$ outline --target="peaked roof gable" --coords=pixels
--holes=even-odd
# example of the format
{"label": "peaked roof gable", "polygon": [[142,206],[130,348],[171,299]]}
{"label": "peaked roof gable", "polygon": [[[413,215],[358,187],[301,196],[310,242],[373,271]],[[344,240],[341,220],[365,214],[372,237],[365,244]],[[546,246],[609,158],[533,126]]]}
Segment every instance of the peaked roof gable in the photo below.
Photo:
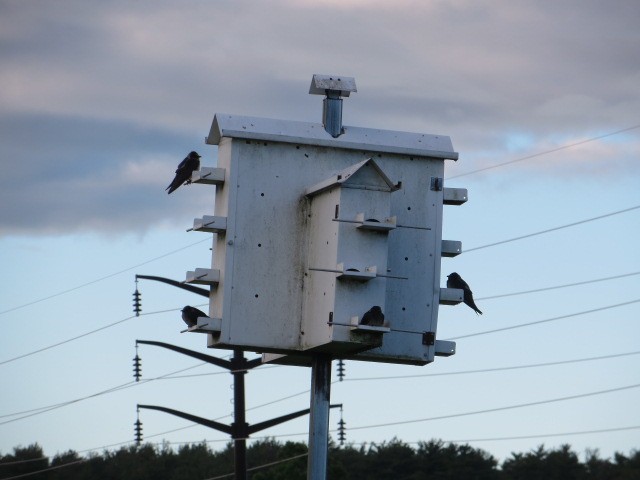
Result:
{"label": "peaked roof gable", "polygon": [[[368,188],[367,186],[386,191],[392,192],[399,189],[389,178],[373,159],[370,158],[353,165],[339,172],[325,180],[307,189],[305,193],[308,196],[313,196],[336,186],[347,186],[352,183],[354,187]],[[358,183],[357,179],[358,173],[363,171],[366,166],[372,167],[377,176],[380,181],[378,186],[369,183]]]}

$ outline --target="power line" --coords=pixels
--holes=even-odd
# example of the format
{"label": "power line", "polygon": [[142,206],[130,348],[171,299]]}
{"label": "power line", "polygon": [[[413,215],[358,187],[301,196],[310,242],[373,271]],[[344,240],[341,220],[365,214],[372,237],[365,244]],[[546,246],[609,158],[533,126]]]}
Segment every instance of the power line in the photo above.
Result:
{"label": "power line", "polygon": [[625,132],[635,129],[640,128],[640,125],[635,125],[623,129],[573,143],[564,145],[559,147],[512,160],[498,164],[493,165],[474,170],[446,178],[452,179],[470,175],[484,171],[501,167],[533,158],[556,152],[562,150],[581,145]]}
{"label": "power line", "polygon": [[[246,372],[250,370],[244,369],[240,369],[238,370],[232,370],[216,372],[203,373],[199,374],[181,375],[162,378],[162,380],[166,380],[181,379],[198,377],[207,376],[213,376],[227,374],[231,374],[239,372]],[[260,369],[255,371],[263,371],[268,369],[277,368],[281,368],[286,365],[263,365]]]}
{"label": "power line", "polygon": [[[256,409],[283,401],[310,392],[307,388],[306,390],[290,395],[268,402],[262,404],[247,408],[247,411]],[[200,424],[194,423],[192,424],[167,431],[161,432],[155,434],[149,435],[145,435],[145,438],[150,438],[155,437],[198,426]],[[226,415],[219,417],[212,419],[214,420],[220,420],[230,415]],[[124,444],[132,442],[124,442],[116,444],[110,445],[111,446],[115,446]],[[335,380],[332,384],[337,383]],[[261,437],[253,437],[256,438],[263,438]]]}
{"label": "power line", "polygon": [[509,410],[552,403],[582,398],[627,390],[640,387],[640,383],[616,388],[587,393],[544,400],[513,405],[460,413],[417,419],[408,420],[393,422],[355,427],[350,427],[349,430],[357,430],[383,427],[438,420],[468,416]]}
{"label": "power line", "polygon": [[455,340],[499,332],[514,329],[530,326],[572,317],[596,312],[619,307],[640,302],[640,299],[630,301],[621,303],[575,313],[560,316],[542,320],[495,329],[449,338],[446,340]]}
{"label": "power line", "polygon": [[[85,333],[48,346],[19,356],[2,361],[0,365],[12,362],[16,360],[42,352],[87,336],[109,328],[137,317],[133,315],[94,330]],[[173,308],[164,310],[142,313],[139,316],[160,314],[180,310],[180,308]],[[209,305],[207,304],[202,304],[197,306]]]}
{"label": "power line", "polygon": [[[348,430],[364,429],[417,422],[443,419],[464,416],[486,413],[503,410],[513,409],[550,403],[608,393],[633,388],[640,387],[640,384],[601,391],[542,401],[515,405],[486,410],[462,413],[416,420],[411,420],[378,425],[369,425],[357,427],[352,427]],[[568,432],[543,435],[531,435],[515,437],[500,437],[494,439],[501,440],[535,438],[547,436],[580,435],[578,434],[602,433],[638,429],[640,429],[640,426],[619,427],[606,429],[582,431]],[[256,437],[251,437],[250,440],[257,440],[273,438],[281,438],[307,435],[309,432],[298,432],[275,435]],[[452,443],[461,442],[481,441],[485,439],[470,440],[445,440]],[[205,440],[205,442],[220,442],[225,440]],[[331,429],[330,433],[337,432],[337,429]],[[194,442],[174,442],[177,443],[196,443]],[[418,443],[416,442],[406,442],[409,443]]]}
{"label": "power line", "polygon": [[[174,371],[157,377],[147,379],[143,379],[138,382],[134,381],[128,382],[90,395],[59,403],[18,412],[0,415],[0,418],[4,418],[18,415],[29,414],[22,417],[10,420],[0,423],[2,425],[50,411],[59,408],[75,403],[125,389],[141,385],[152,381],[183,378],[188,378],[194,375],[174,376],[173,375],[192,369],[207,365],[207,361],[193,366]],[[247,410],[255,409],[294,397],[310,391],[306,390],[305,392],[301,392],[273,401],[260,405],[249,408]],[[228,372],[215,372],[213,375],[230,373]],[[280,365],[274,365],[270,368],[281,367]]]}
{"label": "power line", "polygon": [[[33,413],[35,415],[58,408],[102,395],[123,389],[138,382],[132,381],[91,395],[67,401],[27,410],[0,415],[0,418],[4,418]],[[7,423],[14,421],[11,420]],[[31,414],[26,416],[32,416]],[[26,418],[25,416],[20,418]],[[13,420],[19,420],[18,418]],[[0,423],[1,426],[4,423]]]}
{"label": "power line", "polygon": [[[634,351],[625,353],[586,358],[544,363],[487,369],[466,371],[431,374],[411,375],[399,377],[398,376],[388,377],[373,377],[365,378],[345,379],[345,381],[356,381],[379,380],[421,377],[481,373],[496,371],[517,369],[541,367],[589,361],[594,361],[620,357],[640,354],[640,351]],[[246,410],[252,410],[283,401],[309,392],[308,388],[307,390],[300,392],[249,408]],[[197,424],[193,424],[187,426],[151,435],[145,436],[148,438],[155,437],[197,426]],[[254,440],[258,438],[281,437],[307,434],[301,433],[299,434],[291,434],[262,437],[253,437]],[[334,380],[333,384],[338,382]]]}
{"label": "power line", "polygon": [[[160,436],[195,427],[200,426],[196,422],[188,425],[165,431],[154,434],[149,435],[145,434],[144,437],[147,438],[151,438]],[[111,445],[109,446],[115,446],[127,444],[133,442],[129,441],[125,441],[127,442],[123,442]],[[215,421],[222,420],[230,415],[226,415],[212,419]]]}
{"label": "power line", "polygon": [[76,461],[63,464],[47,468],[33,472],[31,472],[10,477],[6,477],[0,480],[12,480],[16,479],[23,478],[41,473],[52,471],[87,462],[91,459],[82,459]]}
{"label": "power line", "polygon": [[539,438],[557,437],[578,435],[591,434],[606,433],[631,430],[640,429],[640,425],[634,426],[613,428],[592,430],[555,433],[528,435],[504,437],[483,438],[473,439],[449,440],[447,441],[451,443],[457,443],[493,441],[498,441],[519,440]]}
{"label": "power line", "polygon": [[[400,376],[357,378],[347,379],[344,381],[357,381],[378,380],[397,379],[435,376],[442,376],[462,374],[484,373],[488,372],[551,366],[557,365],[600,360],[640,354],[640,351],[634,351],[625,353],[586,358],[544,363],[487,369],[465,371],[442,373]],[[286,400],[309,392],[309,389],[290,395],[265,403],[253,407],[247,408],[247,411],[256,409]],[[147,438],[158,436],[196,426],[198,424],[194,424],[188,426],[148,436]],[[276,437],[280,437],[277,435],[263,438]],[[290,436],[295,434],[281,435],[282,436]],[[339,383],[335,380],[332,384]]]}
{"label": "power line", "polygon": [[[262,404],[247,408],[246,411],[253,410],[295,397],[301,395],[310,391],[308,388],[307,390],[278,399]],[[192,423],[192,424],[167,431],[161,432],[155,434],[149,435],[145,435],[145,438],[150,438],[159,436],[194,427],[200,425],[196,423]],[[220,420],[229,416],[229,415],[218,417],[212,420]],[[127,443],[131,443],[129,442],[124,442],[121,444]],[[116,445],[121,445],[119,444],[113,444]]]}
{"label": "power line", "polygon": [[73,400],[52,405],[46,407],[42,407],[26,411],[3,415],[0,418],[18,415],[25,413],[22,417],[14,418],[0,423],[0,426],[51,411],[62,407],[95,397],[129,388],[163,378],[164,377],[202,366],[207,364],[206,361],[198,364],[168,373],[160,377],[142,380],[140,382],[132,381],[94,394],[79,398]]}
{"label": "power line", "polygon": [[[6,477],[0,480],[13,480],[27,477],[42,473],[60,469],[79,464],[88,462],[92,460],[90,457],[83,459],[35,471],[10,477]],[[304,453],[282,459],[253,467],[247,469],[247,472],[250,472],[269,467],[296,459],[308,456],[308,453]],[[40,461],[51,458],[49,457],[44,457],[37,459],[31,459],[19,462],[12,462],[4,463],[1,465],[10,465],[20,463],[35,461]],[[217,480],[234,476],[235,472],[214,477],[211,477],[205,480]]]}
{"label": "power line", "polygon": [[365,377],[359,378],[346,378],[344,382],[379,380],[389,380],[428,377],[446,376],[457,375],[483,373],[542,367],[553,366],[567,364],[601,360],[621,357],[640,354],[640,351],[634,351],[625,353],[594,357],[568,360],[542,363],[482,369],[460,371],[424,374],[396,376]]}
{"label": "power line", "polygon": [[[247,408],[246,407],[246,411],[253,410],[260,408],[283,401],[310,392],[308,388],[306,390],[290,395],[268,402],[251,407]],[[168,433],[173,433],[177,431],[198,426],[200,424],[193,423],[184,427],[180,427],[175,429],[154,434],[150,435],[145,435],[145,438],[150,438],[159,436],[164,435]],[[213,419],[215,420],[220,420],[228,416],[227,415],[220,417]],[[337,382],[335,380],[332,384]]]}
{"label": "power line", "polygon": [[[307,393],[310,393],[310,389],[305,389],[303,391],[283,397],[272,401],[261,404],[248,408],[246,408],[246,411],[253,410],[284,401]],[[331,382],[334,383],[336,382]]]}
{"label": "power line", "polygon": [[49,455],[37,458],[33,458],[22,460],[13,461],[9,462],[3,461],[0,463],[0,467],[4,466],[21,464],[34,462],[37,461],[41,461],[50,459]]}
{"label": "power line", "polygon": [[465,249],[464,253],[468,253],[477,250],[494,246],[519,240],[566,228],[597,220],[630,211],[640,208],[640,204],[632,207],[598,216],[564,225],[536,232],[513,238],[476,247],[468,249]]}
{"label": "power line", "polygon": [[70,342],[84,337],[109,328],[129,320],[135,318],[135,315],[123,319],[99,328],[54,344],[42,348],[25,354],[2,361],[0,364],[1,365],[39,353],[62,345]]}
{"label": "power line", "polygon": [[[632,355],[640,354],[640,351],[625,353],[579,359],[537,364],[487,369],[472,371],[453,372],[437,374],[413,375],[398,377],[376,377],[356,379],[347,379],[344,381],[360,381],[386,379],[409,378],[425,376],[439,376],[460,374],[473,373],[481,373],[493,371],[516,369],[539,367],[598,360],[627,356]],[[246,410],[256,409],[304,394],[310,391],[306,390],[276,400],[252,407]],[[185,427],[181,427],[176,429],[147,436],[147,438],[154,437],[197,426],[197,424],[193,424]],[[258,438],[281,437],[300,435],[307,433],[301,433],[299,434],[289,434],[264,437],[253,437],[254,440]],[[585,394],[585,396],[608,392],[597,392],[590,394]],[[562,399],[574,398],[572,397],[567,397]],[[552,400],[547,402],[563,400]],[[458,416],[468,414],[458,414]],[[505,407],[508,408],[517,408],[515,407]],[[362,429],[367,427],[358,427]],[[336,381],[331,383],[338,383]]]}
{"label": "power line", "polygon": [[171,375],[191,369],[206,365],[206,361],[183,369],[168,373],[162,376],[149,379],[143,379],[139,381],[131,381],[93,394],[67,401],[22,411],[9,414],[0,415],[0,418],[3,418],[35,412],[37,413],[16,419],[1,423],[0,425],[41,413],[66,406],[75,403],[92,398],[137,386],[153,381],[163,379],[167,375]]}
{"label": "power line", "polygon": [[636,275],[640,274],[640,271],[630,273],[584,281],[579,282],[548,287],[524,291],[510,293],[476,298],[476,300],[484,300],[500,298],[511,296],[523,295],[525,294],[534,293],[551,290],[582,285],[599,282],[622,278]]}
{"label": "power line", "polygon": [[[414,378],[458,375],[483,373],[552,366],[590,361],[596,361],[640,354],[640,351],[629,352],[593,357],[550,362],[483,369],[438,373],[396,376],[387,376],[356,378],[349,378],[344,381],[346,382],[380,380],[390,380]],[[186,378],[191,376],[172,377],[175,374],[205,365],[207,363],[202,363],[149,379],[144,379],[140,382],[130,382],[120,385],[83,397],[60,403],[8,414],[0,415],[0,419],[18,415],[36,413],[1,423],[1,425],[42,413],[71,404],[106,394],[146,383],[151,381],[178,378]],[[247,411],[257,409],[308,393],[310,389],[306,390],[248,408]],[[156,434],[147,437],[157,436],[198,425],[194,424],[187,427],[182,427],[177,429]],[[215,372],[215,374],[223,374],[228,372]]]}
{"label": "power line", "polygon": [[[384,377],[352,379],[346,381],[357,381],[379,379],[387,379],[408,378],[424,376],[454,375],[456,374],[475,373],[546,366],[618,357],[636,354],[640,352],[631,352],[627,353],[581,359],[520,366],[504,367],[499,368],[435,374],[414,375],[402,377]],[[30,414],[0,423],[1,425],[26,418],[84,400],[139,384],[135,382],[129,382],[88,396],[61,403],[17,413],[4,415],[0,418],[25,413]],[[492,333],[499,331],[518,328],[531,325],[594,312],[639,302],[640,299],[633,301],[552,318],[520,325],[460,336],[451,338],[451,340]],[[39,352],[88,335],[135,317],[129,317],[125,319],[54,345],[6,361],[1,364]],[[160,379],[171,378],[171,375],[204,365],[204,363],[176,371],[151,379],[146,379],[142,383]],[[255,409],[301,395],[309,391],[300,392],[250,408]],[[145,315],[151,315],[161,312],[150,312]],[[154,436],[160,435],[171,432],[163,432]],[[163,312],[176,310],[176,309],[161,311]]]}
{"label": "power line", "polygon": [[[308,452],[303,454],[301,454],[283,459],[247,469],[247,472],[249,472],[279,464],[290,461],[295,459],[304,457],[308,456]],[[219,480],[224,478],[233,477],[236,473],[232,473],[214,477],[210,477],[204,480]]]}
{"label": "power line", "polygon": [[193,243],[172,251],[125,269],[99,278],[82,284],[57,293],[38,299],[29,302],[0,312],[1,315],[38,303],[66,294],[79,289],[99,282],[132,270],[160,259],[171,255],[209,240],[211,239],[208,238],[203,240]]}
{"label": "power line", "polygon": [[[535,434],[515,436],[484,438],[441,440],[446,443],[467,443],[487,441],[496,441],[519,440],[552,437],[607,433],[640,429],[640,425],[635,426],[619,427],[600,429],[542,434]],[[297,433],[293,434],[285,434],[256,437],[252,437],[249,439],[255,441],[263,439],[279,438],[306,435],[306,433]],[[199,441],[166,442],[156,443],[153,445],[190,445]],[[229,442],[229,439],[220,439],[206,440],[201,441],[207,443],[214,443]],[[349,445],[366,445],[373,442],[350,442]],[[410,445],[422,444],[422,440],[415,442],[403,442]],[[48,457],[44,457],[40,459],[26,460],[22,462],[41,460]],[[331,434],[338,429],[330,429]]]}

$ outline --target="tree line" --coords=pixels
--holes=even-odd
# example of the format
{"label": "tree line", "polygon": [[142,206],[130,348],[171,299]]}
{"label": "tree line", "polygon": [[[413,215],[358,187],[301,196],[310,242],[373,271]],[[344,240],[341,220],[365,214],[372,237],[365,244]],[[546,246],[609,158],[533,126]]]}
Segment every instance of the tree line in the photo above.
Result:
{"label": "tree line", "polygon": [[[415,447],[395,439],[381,444],[373,443],[358,447],[351,445],[340,447],[331,442],[329,449],[328,480],[607,480],[640,480],[640,451],[634,450],[628,455],[616,452],[612,458],[601,458],[596,450],[587,452],[583,462],[568,444],[555,449],[546,449],[542,446],[525,453],[514,453],[500,464],[494,457],[485,451],[465,444],[446,443],[436,440],[421,442]],[[39,480],[203,480],[233,473],[233,446],[230,442],[223,450],[213,451],[204,443],[188,444],[175,449],[166,444],[122,447],[118,450],[96,453],[83,457],[71,450],[48,459],[38,444],[15,448],[12,454],[0,455],[0,480],[30,474],[24,478]],[[279,442],[274,439],[255,441],[246,449],[250,480],[306,480],[307,446],[302,442]]]}

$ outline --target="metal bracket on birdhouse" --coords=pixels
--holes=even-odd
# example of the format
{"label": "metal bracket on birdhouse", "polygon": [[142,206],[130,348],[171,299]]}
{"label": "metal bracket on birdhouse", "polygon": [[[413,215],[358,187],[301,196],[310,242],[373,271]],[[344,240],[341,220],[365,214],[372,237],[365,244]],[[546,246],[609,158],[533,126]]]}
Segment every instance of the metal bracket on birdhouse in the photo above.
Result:
{"label": "metal bracket on birdhouse", "polygon": [[350,326],[352,331],[363,331],[370,332],[387,333],[392,330],[388,327],[382,326],[360,325],[360,319],[357,315],[350,318],[351,322]]}
{"label": "metal bracket on birdhouse", "polygon": [[437,356],[446,357],[454,355],[456,352],[456,343],[452,341],[440,340],[435,340],[435,355]]}
{"label": "metal bracket on birdhouse", "polygon": [[343,280],[349,280],[368,281],[374,279],[377,275],[377,266],[369,266],[362,268],[356,268],[355,266],[347,267],[342,263],[337,265],[338,275],[337,273],[337,278]]}
{"label": "metal bracket on birdhouse", "polygon": [[209,333],[220,333],[222,326],[222,318],[198,317],[196,325],[190,327],[180,332],[181,333],[189,332],[202,333],[208,334]]}
{"label": "metal bracket on birdhouse", "polygon": [[196,268],[195,271],[188,271],[186,275],[186,279],[184,283],[200,284],[205,285],[217,285],[220,281],[220,271],[216,269]]}
{"label": "metal bracket on birdhouse", "polygon": [[397,217],[395,216],[385,218],[381,220],[373,218],[365,218],[365,213],[358,213],[356,217],[355,223],[360,223],[357,227],[358,229],[382,232],[387,232],[396,228],[397,222]]}
{"label": "metal bracket on birdhouse", "polygon": [[467,189],[463,188],[444,188],[443,200],[443,204],[448,205],[456,205],[458,206],[464,204],[468,199],[468,193]]}
{"label": "metal bracket on birdhouse", "polygon": [[464,291],[460,289],[446,288],[441,288],[439,298],[439,304],[446,305],[456,305],[464,300]]}
{"label": "metal bracket on birdhouse", "polygon": [[193,227],[187,230],[187,232],[192,231],[198,231],[212,233],[225,233],[227,226],[227,217],[217,216],[210,216],[206,215],[201,218],[194,219],[193,223]]}
{"label": "metal bracket on birdhouse", "polygon": [[422,344],[427,346],[431,346],[435,344],[435,332],[424,332],[422,336]]}
{"label": "metal bracket on birdhouse", "polygon": [[221,185],[225,182],[225,169],[221,168],[201,167],[201,169],[193,172],[191,178],[191,182],[194,183],[206,184]]}
{"label": "metal bracket on birdhouse", "polygon": [[462,253],[462,242],[453,240],[442,240],[441,245],[441,253],[442,257],[454,257]]}

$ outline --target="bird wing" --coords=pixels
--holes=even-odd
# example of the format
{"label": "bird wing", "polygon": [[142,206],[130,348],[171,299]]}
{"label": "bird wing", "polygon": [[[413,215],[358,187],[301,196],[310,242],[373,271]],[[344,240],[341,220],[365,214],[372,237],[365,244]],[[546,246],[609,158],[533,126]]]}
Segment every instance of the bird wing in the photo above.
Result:
{"label": "bird wing", "polygon": [[459,280],[461,287],[462,288],[465,290],[469,290],[471,293],[471,290],[468,284],[460,277]]}
{"label": "bird wing", "polygon": [[194,307],[192,307],[193,314],[197,317],[207,317],[209,316],[202,311]]}
{"label": "bird wing", "polygon": [[176,173],[178,173],[183,170],[186,166],[189,160],[189,157],[185,157],[179,164],[175,172]]}
{"label": "bird wing", "polygon": [[176,190],[180,186],[188,180],[189,180],[191,176],[191,172],[187,171],[183,169],[182,170],[178,169],[175,176],[173,180],[167,188],[169,194]]}

